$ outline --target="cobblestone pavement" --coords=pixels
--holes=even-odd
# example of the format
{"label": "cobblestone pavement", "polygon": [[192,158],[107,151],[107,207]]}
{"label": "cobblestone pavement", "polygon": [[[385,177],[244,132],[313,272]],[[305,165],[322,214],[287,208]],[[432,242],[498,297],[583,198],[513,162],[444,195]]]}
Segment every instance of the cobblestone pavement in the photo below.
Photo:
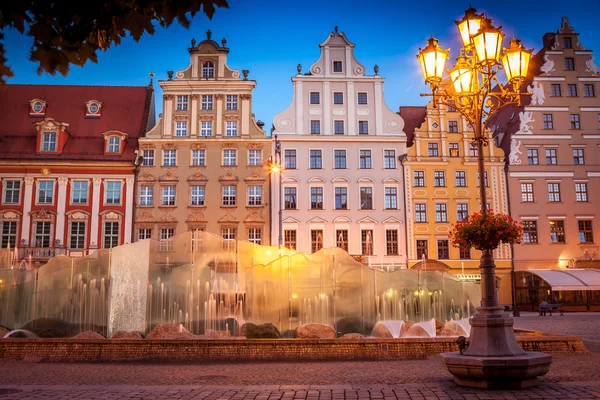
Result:
{"label": "cobblestone pavement", "polygon": [[[600,399],[600,363],[596,362],[599,352],[589,356],[556,356],[550,373],[540,379],[541,385],[534,389],[519,391],[488,391],[460,388],[453,384],[439,356],[423,360],[367,362],[237,363],[184,364],[178,363],[47,363],[0,361],[0,399],[176,399],[237,400],[247,399],[260,400],[324,399],[331,400],[372,398],[385,400],[394,398],[413,399]],[[600,314],[569,314],[564,316],[542,317],[532,314],[525,314],[516,320],[517,328],[538,330],[552,333],[582,335],[588,345],[600,343]]]}

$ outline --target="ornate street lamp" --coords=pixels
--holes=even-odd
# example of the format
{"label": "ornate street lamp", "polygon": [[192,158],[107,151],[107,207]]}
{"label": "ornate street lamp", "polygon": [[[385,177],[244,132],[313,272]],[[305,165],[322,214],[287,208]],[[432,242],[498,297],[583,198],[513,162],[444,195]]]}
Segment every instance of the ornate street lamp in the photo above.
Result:
{"label": "ornate street lamp", "polygon": [[279,251],[280,253],[283,245],[282,218],[283,206],[282,199],[283,195],[282,188],[282,177],[283,169],[281,155],[281,143],[278,139],[276,134],[274,137],[274,146],[275,154],[274,158],[269,156],[269,165],[268,165],[270,173],[279,177],[278,184],[278,194],[279,198],[278,213],[278,243]]}
{"label": "ornate street lamp", "polygon": [[[485,132],[485,125],[498,110],[510,105],[521,106],[521,97],[532,94],[519,91],[526,78],[532,51],[524,49],[520,41],[513,39],[509,48],[502,51],[503,34],[501,28],[494,27],[491,20],[469,7],[462,19],[456,22],[463,44],[455,65],[449,72],[450,80],[444,80],[443,71],[449,50],[443,50],[436,39],[429,39],[427,48],[419,49],[418,57],[425,80],[431,87],[431,92],[422,96],[433,96],[434,107],[443,104],[454,107],[473,127],[478,163],[481,212],[484,216],[488,213],[487,207],[483,148],[488,146],[488,138]],[[517,343],[514,334],[512,317],[499,306],[496,290],[495,267],[492,250],[483,250],[480,264],[482,297],[481,305],[470,321],[472,327],[468,347],[464,352],[446,353],[442,355],[447,368],[454,376],[454,381],[460,385],[484,388],[522,388],[537,383],[536,377],[549,372],[551,356],[536,352],[524,352]],[[499,80],[498,73],[502,68],[506,73],[506,84]]]}

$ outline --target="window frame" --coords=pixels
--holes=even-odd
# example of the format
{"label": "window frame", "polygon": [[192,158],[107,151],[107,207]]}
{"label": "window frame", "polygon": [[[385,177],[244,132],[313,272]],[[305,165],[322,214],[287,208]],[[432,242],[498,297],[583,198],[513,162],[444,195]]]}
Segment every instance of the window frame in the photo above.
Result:
{"label": "window frame", "polygon": [[142,166],[151,167],[153,167],[155,162],[155,150],[153,149],[145,149],[142,151],[143,157]]}
{"label": "window frame", "polygon": [[[21,186],[22,181],[18,179],[4,179],[3,183],[2,204],[18,205],[21,201]],[[15,182],[19,186],[15,188]],[[8,199],[9,195],[10,191],[10,200]],[[9,182],[11,185],[9,189]],[[16,202],[14,200],[16,196]]]}
{"label": "window frame", "polygon": [[[86,180],[77,179],[72,181],[71,187],[70,200],[70,205],[88,205],[89,199],[89,182],[90,181]],[[75,195],[77,193],[84,193],[84,196],[81,196],[78,200],[80,201],[74,201],[76,200]],[[75,187],[79,184],[85,184],[85,190]],[[81,197],[85,197],[85,201],[81,202]]]}
{"label": "window frame", "polygon": [[155,186],[146,184],[144,185],[140,185],[139,198],[139,203],[138,205],[142,207],[148,207],[153,206],[153,191],[154,187]]}
{"label": "window frame", "polygon": [[161,200],[160,207],[175,207],[177,203],[176,202],[176,193],[177,195],[176,185],[162,185],[161,188]]}
{"label": "window frame", "polygon": [[206,206],[206,185],[190,185],[190,206],[197,207],[202,207]]}
{"label": "window frame", "polygon": [[176,95],[176,111],[188,111],[189,105],[189,96],[187,95]]}
{"label": "window frame", "polygon": [[192,149],[191,152],[191,166],[203,167],[206,166],[206,149]]}
{"label": "window frame", "polygon": [[225,110],[228,111],[237,111],[238,109],[238,95],[229,94],[225,96],[226,104]]}

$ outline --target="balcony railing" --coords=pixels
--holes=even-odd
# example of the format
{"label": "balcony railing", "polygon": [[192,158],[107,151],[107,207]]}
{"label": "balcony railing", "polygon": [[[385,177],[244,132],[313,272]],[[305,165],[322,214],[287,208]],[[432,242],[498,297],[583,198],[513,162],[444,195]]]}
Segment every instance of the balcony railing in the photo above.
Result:
{"label": "balcony railing", "polygon": [[27,259],[31,257],[32,260],[46,260],[58,255],[67,255],[67,249],[60,247],[20,247],[18,249],[19,259]]}

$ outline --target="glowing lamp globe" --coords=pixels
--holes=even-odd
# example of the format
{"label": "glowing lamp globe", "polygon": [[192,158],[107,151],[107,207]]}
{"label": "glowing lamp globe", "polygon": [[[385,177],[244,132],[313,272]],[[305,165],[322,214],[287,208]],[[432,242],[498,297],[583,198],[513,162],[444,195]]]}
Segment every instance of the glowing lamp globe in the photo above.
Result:
{"label": "glowing lamp globe", "polygon": [[484,18],[479,30],[472,38],[473,43],[478,61],[480,64],[489,65],[493,65],[499,62],[502,46],[502,42],[504,34],[501,32],[501,28],[496,28],[492,26],[490,19]]}
{"label": "glowing lamp globe", "polygon": [[532,55],[532,50],[528,50],[524,48],[520,40],[516,39],[512,39],[510,42],[510,47],[506,49],[501,59],[502,63],[508,82],[523,81],[527,76],[530,59]]}
{"label": "glowing lamp globe", "polygon": [[459,94],[468,93],[473,92],[473,72],[472,68],[466,61],[465,56],[461,56],[457,58],[457,62],[452,70],[449,71],[451,80],[453,84],[455,92]]}
{"label": "glowing lamp globe", "polygon": [[444,68],[447,59],[449,54],[449,49],[445,50],[438,45],[438,40],[432,37],[427,41],[428,45],[424,49],[419,48],[419,53],[417,57],[420,63],[423,75],[426,83],[437,84],[442,81]]}
{"label": "glowing lamp globe", "polygon": [[459,21],[455,21],[459,31],[462,40],[465,47],[469,46],[471,43],[471,36],[475,35],[479,31],[483,17],[481,14],[477,14],[474,8],[470,7],[470,8],[466,10],[463,18]]}

